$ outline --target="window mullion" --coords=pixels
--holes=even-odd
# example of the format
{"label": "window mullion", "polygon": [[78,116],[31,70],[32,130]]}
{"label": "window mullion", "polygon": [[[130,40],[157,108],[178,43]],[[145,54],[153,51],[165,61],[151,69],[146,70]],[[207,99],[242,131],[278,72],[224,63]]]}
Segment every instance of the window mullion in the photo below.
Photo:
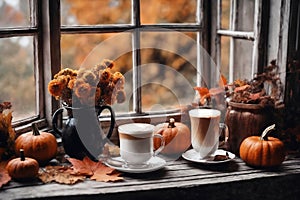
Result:
{"label": "window mullion", "polygon": [[40,117],[43,118],[45,117],[44,105],[45,99],[44,91],[43,86],[43,82],[40,80],[43,80],[43,71],[41,66],[43,66],[43,53],[42,49],[43,45],[42,22],[42,2],[38,1],[32,2],[34,1],[30,1],[32,7],[31,8],[31,24],[32,26],[37,27],[37,33],[34,37],[34,67],[34,72],[36,87],[36,101],[37,103],[36,108]]}
{"label": "window mullion", "polygon": [[142,104],[141,99],[142,101],[141,80],[141,71],[140,69],[141,65],[140,44],[140,24],[141,26],[140,17],[140,1],[138,0],[132,0],[133,8],[133,14],[132,12],[134,26],[135,28],[132,34],[133,52],[132,59],[133,57],[133,111],[138,114],[142,114]]}
{"label": "window mullion", "polygon": [[[234,38],[232,37],[230,37],[230,50],[229,57],[230,55],[229,62],[229,82],[233,82],[234,76],[234,49],[235,45],[234,42]],[[236,14],[237,8],[237,0],[231,0],[230,3],[230,29],[231,31],[235,31],[236,27],[236,23],[237,21],[236,17],[237,13]]]}
{"label": "window mullion", "polygon": [[[208,33],[207,32],[197,31],[197,74],[196,78],[197,78],[196,82],[197,86],[199,86],[207,84],[207,79],[206,81],[204,77],[210,77],[211,73],[211,69],[202,66],[206,66],[205,62],[207,62],[207,59],[206,52],[204,52],[206,46],[208,48],[208,37],[207,38]],[[203,29],[207,31],[208,31],[208,25],[207,20],[208,14],[208,10],[205,10],[205,7],[208,7],[209,2],[206,2],[202,0],[198,0],[197,3],[198,8],[197,9],[197,18],[199,25],[199,29]]]}
{"label": "window mullion", "polygon": [[42,48],[42,53],[43,57],[42,66],[40,66],[41,72],[39,72],[43,74],[43,86],[42,88],[45,99],[43,103],[44,108],[45,116],[47,120],[48,124],[51,124],[52,115],[55,110],[59,107],[59,102],[52,97],[48,92],[48,84],[56,73],[60,70],[61,62],[60,57],[61,59],[60,48],[60,1],[42,1],[42,21],[40,22],[42,27],[42,39],[43,43],[41,44]]}
{"label": "window mullion", "polygon": [[[202,80],[202,73],[203,73],[201,68],[203,60],[202,61],[201,54],[201,47],[202,42],[201,40],[202,38],[199,32],[197,32],[197,64],[196,69],[197,67],[197,72],[196,79],[197,77],[196,84],[197,86],[201,86]],[[197,3],[197,13],[196,17],[197,23],[199,23],[202,28],[203,26],[203,13],[202,4],[203,4],[202,0],[198,0]]]}
{"label": "window mullion", "polygon": [[216,27],[217,31],[215,44],[216,46],[216,64],[219,69],[221,68],[221,36],[222,35],[218,34],[219,29],[220,31],[222,26],[221,20],[222,18],[221,14],[222,12],[222,0],[218,0],[217,3],[217,12],[216,23]]}
{"label": "window mullion", "polygon": [[254,32],[254,39],[253,48],[252,65],[252,78],[256,72],[257,74],[258,68],[258,56],[259,48],[258,50],[259,45],[261,29],[261,8],[262,2],[258,0],[256,0],[255,3],[255,9],[254,24],[254,28],[253,26]]}

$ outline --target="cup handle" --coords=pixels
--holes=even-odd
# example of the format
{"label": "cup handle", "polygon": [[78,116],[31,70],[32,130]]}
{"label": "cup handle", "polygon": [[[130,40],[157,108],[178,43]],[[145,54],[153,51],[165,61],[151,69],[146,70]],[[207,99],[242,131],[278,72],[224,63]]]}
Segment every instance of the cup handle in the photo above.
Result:
{"label": "cup handle", "polygon": [[219,131],[219,135],[220,137],[224,137],[224,139],[222,142],[221,140],[219,146],[224,146],[224,145],[226,146],[228,142],[229,135],[229,131],[228,126],[224,123],[220,123],[219,126],[220,127]]}
{"label": "cup handle", "polygon": [[107,109],[110,113],[110,119],[111,117],[110,123],[110,127],[107,134],[106,133],[106,137],[108,140],[111,136],[115,125],[116,120],[115,122],[115,114],[113,110],[110,106],[106,105],[101,106],[99,107],[97,112],[97,116],[99,116],[103,110]]}
{"label": "cup handle", "polygon": [[58,127],[58,119],[59,115],[61,115],[64,109],[63,107],[61,108],[60,108],[54,112],[52,119],[52,127],[55,133],[59,134],[61,137],[63,133],[62,134],[62,129]]}
{"label": "cup handle", "polygon": [[162,135],[158,134],[154,134],[153,137],[155,137],[160,138],[161,142],[160,147],[154,151],[154,156],[156,156],[162,151],[165,146],[165,141]]}

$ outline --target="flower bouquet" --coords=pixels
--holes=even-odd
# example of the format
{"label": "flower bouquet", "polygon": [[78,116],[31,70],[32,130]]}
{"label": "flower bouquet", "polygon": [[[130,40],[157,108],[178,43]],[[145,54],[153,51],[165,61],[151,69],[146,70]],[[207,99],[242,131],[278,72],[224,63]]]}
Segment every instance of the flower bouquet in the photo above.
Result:
{"label": "flower bouquet", "polygon": [[54,79],[49,82],[48,87],[49,93],[57,99],[61,101],[68,106],[72,106],[73,104],[85,106],[92,106],[111,105],[115,103],[115,102],[120,103],[124,102],[126,97],[124,89],[125,77],[119,72],[111,72],[114,65],[113,61],[105,59],[102,63],[95,66],[91,69],[83,68],[84,69],[75,70],[67,68],[63,69],[54,76]]}

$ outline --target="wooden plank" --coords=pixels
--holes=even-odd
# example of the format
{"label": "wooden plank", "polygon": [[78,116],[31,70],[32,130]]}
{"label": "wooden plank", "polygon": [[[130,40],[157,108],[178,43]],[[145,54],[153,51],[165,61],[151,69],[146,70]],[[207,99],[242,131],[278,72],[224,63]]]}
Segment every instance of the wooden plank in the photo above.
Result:
{"label": "wooden plank", "polygon": [[48,184],[34,183],[22,184],[13,182],[9,185],[4,187],[1,193],[1,198],[7,199],[22,198],[31,198],[65,196],[75,195],[118,194],[133,192],[142,192],[156,190],[165,190],[177,188],[205,187],[208,185],[245,181],[249,181],[258,179],[275,178],[289,176],[300,176],[300,160],[298,159],[288,158],[278,170],[269,171],[251,168],[245,165],[238,157],[234,162],[227,163],[226,165],[208,166],[191,163],[182,159],[172,162],[163,169],[152,173],[142,174],[123,174],[125,181],[123,182],[111,183],[106,183],[91,181],[87,181],[73,185],[63,185],[54,183]]}
{"label": "wooden plank", "polygon": [[[238,176],[234,175],[226,177],[219,177],[213,178],[209,177],[203,178],[196,177],[193,179],[165,181],[166,182],[160,181],[145,184],[143,181],[138,181],[134,184],[123,184],[119,185],[114,183],[100,183],[92,181],[88,181],[71,186],[62,185],[56,184],[51,184],[43,185],[36,187],[28,187],[24,190],[20,190],[20,188],[16,188],[2,192],[0,197],[5,197],[5,199],[10,199],[18,197],[27,198],[49,197],[49,195],[54,196],[82,195],[101,194],[119,194],[125,192],[132,192],[154,190],[163,189],[167,192],[167,189],[178,188],[178,189],[192,187],[209,185],[214,184],[219,184],[233,182],[239,182],[252,179],[261,179],[262,175],[259,173],[249,173],[247,174],[243,174]],[[264,178],[277,177],[276,173],[265,172]],[[300,168],[296,171],[299,177]],[[286,175],[289,175],[288,171],[283,173]]]}

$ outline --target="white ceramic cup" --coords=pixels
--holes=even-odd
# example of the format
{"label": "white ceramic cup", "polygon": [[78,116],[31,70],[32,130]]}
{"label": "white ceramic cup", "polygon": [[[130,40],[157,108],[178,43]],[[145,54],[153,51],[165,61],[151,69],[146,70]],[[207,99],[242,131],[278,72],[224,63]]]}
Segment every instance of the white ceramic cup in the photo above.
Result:
{"label": "white ceramic cup", "polygon": [[[210,156],[214,154],[218,148],[219,147],[220,127],[220,117],[221,113],[219,110],[211,109],[204,109],[200,108],[198,109],[194,109],[189,111],[189,114],[191,122],[191,141],[193,149],[200,153],[200,158],[205,158]],[[227,129],[226,125],[225,126]]]}
{"label": "white ceramic cup", "polygon": [[[128,124],[120,125],[118,128],[120,144],[120,152],[121,158],[125,161],[125,165],[132,168],[137,167],[142,167],[147,165],[147,163],[152,157],[157,155],[164,147],[165,142],[162,136],[158,134],[154,134],[154,126],[150,124],[142,123],[130,123]],[[161,139],[161,145],[155,152],[153,149],[153,137],[157,137]]]}

